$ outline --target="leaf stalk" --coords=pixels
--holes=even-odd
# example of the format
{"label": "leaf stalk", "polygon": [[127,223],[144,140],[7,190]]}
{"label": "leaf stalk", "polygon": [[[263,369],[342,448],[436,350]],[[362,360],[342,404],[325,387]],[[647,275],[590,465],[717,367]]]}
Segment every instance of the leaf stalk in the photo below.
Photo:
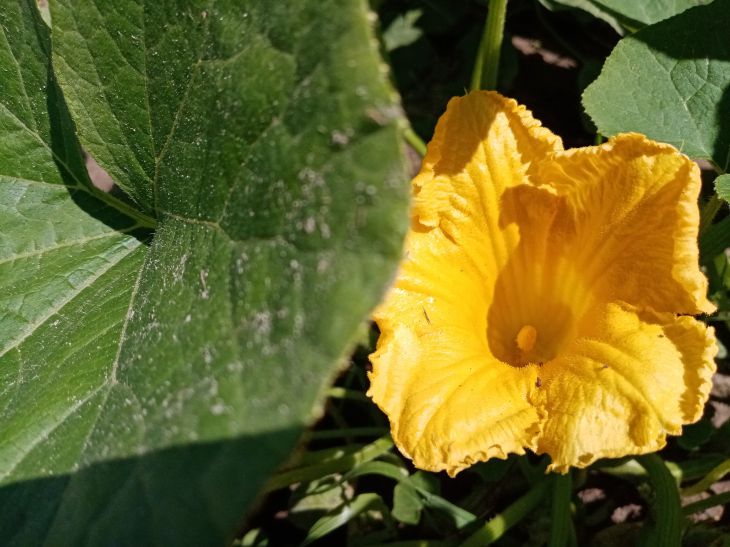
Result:
{"label": "leaf stalk", "polygon": [[480,43],[472,75],[471,86],[472,91],[483,89],[496,89],[501,49],[503,39],[507,0],[490,0],[484,31]]}

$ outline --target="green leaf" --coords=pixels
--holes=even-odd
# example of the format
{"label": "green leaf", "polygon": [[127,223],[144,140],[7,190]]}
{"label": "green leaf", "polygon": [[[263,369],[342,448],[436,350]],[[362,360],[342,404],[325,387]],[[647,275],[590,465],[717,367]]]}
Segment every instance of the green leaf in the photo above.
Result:
{"label": "green leaf", "polygon": [[[165,2],[53,0],[54,65],[82,144],[133,198],[135,207],[90,187],[73,127],[50,70],[48,29],[30,0],[0,4],[4,41],[0,42],[0,133],[0,228],[0,362],[3,435],[0,439],[0,536],[6,545],[219,545],[230,541],[263,483],[290,452],[304,427],[319,413],[319,399],[365,317],[379,299],[397,264],[407,221],[407,184],[397,125],[400,109],[382,73],[364,2],[330,0]],[[156,226],[154,234],[138,230]]]}
{"label": "green leaf", "polygon": [[678,14],[692,7],[709,3],[712,0],[643,0],[638,2],[634,0],[538,0],[544,5],[550,9],[570,8],[579,9],[605,21],[621,34],[623,27],[633,32],[642,27],[653,24],[662,20]]}
{"label": "green leaf", "polygon": [[299,482],[313,481],[334,473],[339,473],[355,468],[363,463],[371,461],[392,449],[393,443],[389,435],[373,442],[351,453],[346,453],[328,460],[309,465],[288,470],[274,476],[267,485],[267,490],[275,490]]}
{"label": "green leaf", "polygon": [[720,198],[727,202],[730,202],[730,174],[724,174],[716,178],[714,184],[716,192]]}
{"label": "green leaf", "polygon": [[602,134],[607,135],[629,131],[644,133],[653,139],[671,143],[691,157],[709,159],[725,171],[730,163],[730,42],[726,38],[730,20],[730,0],[717,0],[711,4],[690,9],[681,14],[646,28],[621,40],[609,57],[599,78],[584,91],[583,102],[586,110]]}
{"label": "green leaf", "polygon": [[422,36],[422,31],[415,25],[422,14],[421,10],[415,10],[410,10],[401,15],[397,16],[383,33],[383,41],[387,51],[392,51],[398,48],[407,46],[418,40]]}
{"label": "green leaf", "polygon": [[614,16],[591,0],[538,0],[544,7],[552,11],[573,10],[578,10],[589,14],[597,18],[602,20],[613,28],[618,34],[623,34],[623,28],[615,16]]}
{"label": "green leaf", "polygon": [[685,450],[696,450],[709,441],[714,434],[716,430],[711,421],[706,417],[697,422],[683,427],[682,435],[677,438],[677,444]]}
{"label": "green leaf", "polygon": [[418,491],[407,481],[401,481],[395,485],[393,492],[393,507],[391,513],[394,518],[400,522],[411,525],[418,525],[424,505],[421,497]]}
{"label": "green leaf", "polygon": [[295,526],[306,531],[312,526],[314,522],[330,511],[334,510],[344,502],[352,499],[352,488],[338,480],[337,476],[331,475],[322,479],[299,485],[292,493],[289,500],[288,521]]}
{"label": "green leaf", "polygon": [[692,7],[709,3],[712,0],[646,0],[638,2],[635,0],[589,0],[595,5],[616,16],[630,25],[635,22],[641,25],[650,25],[672,16],[680,13]]}
{"label": "green leaf", "polygon": [[320,518],[310,529],[302,545],[303,547],[321,538],[347,523],[364,512],[371,510],[378,510],[384,513],[388,510],[383,500],[379,495],[372,493],[363,493],[344,503],[336,510],[329,514]]}

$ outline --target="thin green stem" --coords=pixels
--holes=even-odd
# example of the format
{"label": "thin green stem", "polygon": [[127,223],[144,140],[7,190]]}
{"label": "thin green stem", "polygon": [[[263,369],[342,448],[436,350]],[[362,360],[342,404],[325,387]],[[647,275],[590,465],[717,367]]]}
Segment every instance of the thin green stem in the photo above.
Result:
{"label": "thin green stem", "polygon": [[688,504],[682,508],[682,515],[688,516],[715,506],[723,506],[730,502],[730,492],[725,492]]}
{"label": "thin green stem", "polygon": [[411,127],[406,127],[403,131],[403,136],[407,143],[414,149],[422,156],[425,156],[427,149],[425,142],[419,137]]}
{"label": "thin green stem", "polygon": [[[677,483],[690,480],[699,479],[708,473],[716,466],[720,464],[725,458],[712,455],[695,460],[690,460],[678,463],[672,462],[664,462]],[[596,464],[594,468],[599,469],[604,473],[623,479],[634,481],[643,480],[648,476],[645,470],[634,458],[618,465],[608,462]]]}
{"label": "thin green stem", "polygon": [[346,454],[341,457],[320,463],[288,470],[273,476],[266,485],[264,490],[268,492],[279,489],[298,482],[309,482],[333,473],[344,472],[354,468],[358,465],[373,460],[392,449],[393,443],[389,434],[365,446],[354,453]]}
{"label": "thin green stem", "polygon": [[723,200],[714,192],[711,197],[702,208],[700,212],[700,220],[699,235],[702,236],[712,223],[713,220],[717,213],[723,205]]}
{"label": "thin green stem", "polygon": [[529,462],[526,456],[522,456],[517,459],[517,464],[521,472],[530,485],[534,485],[535,483],[540,482],[544,480],[544,469],[540,469],[532,466]]}
{"label": "thin green stem", "polygon": [[683,489],[681,493],[684,496],[688,496],[698,494],[708,489],[716,482],[722,479],[726,474],[730,473],[730,459],[724,461],[712,469],[708,474],[695,484]]}
{"label": "thin green stem", "polygon": [[[711,225],[717,213],[723,205],[723,200],[714,191],[711,197],[702,208],[700,212],[700,221],[699,234],[701,237]],[[722,175],[726,174],[726,171],[713,161],[709,162],[718,175]]]}
{"label": "thin green stem", "polygon": [[548,547],[563,547],[568,544],[571,536],[572,520],[570,509],[572,490],[572,480],[570,474],[563,475],[555,474],[552,478],[552,501],[551,526]]}
{"label": "thin green stem", "polygon": [[649,528],[645,529],[644,538],[644,545],[660,545],[664,547],[680,547],[682,534],[682,512],[677,482],[665,463],[657,454],[646,454],[636,459],[647,472],[653,491],[653,498],[651,505],[653,520]]}
{"label": "thin green stem", "polygon": [[483,89],[496,89],[501,48],[503,39],[507,0],[490,0],[484,31],[480,43],[472,75],[471,86],[472,91]]}
{"label": "thin green stem", "polygon": [[550,481],[546,480],[542,480],[521,497],[499,514],[493,518],[463,542],[460,547],[477,547],[491,544],[504,535],[507,531],[524,518],[537,506],[544,497],[547,491]]}

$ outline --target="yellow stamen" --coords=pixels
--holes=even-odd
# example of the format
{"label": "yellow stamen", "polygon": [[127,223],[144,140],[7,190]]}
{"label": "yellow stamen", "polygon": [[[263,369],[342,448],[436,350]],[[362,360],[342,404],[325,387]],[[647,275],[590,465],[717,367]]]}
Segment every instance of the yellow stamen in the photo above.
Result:
{"label": "yellow stamen", "polygon": [[519,331],[516,338],[517,347],[524,353],[530,352],[534,347],[537,337],[537,330],[531,325],[524,325]]}

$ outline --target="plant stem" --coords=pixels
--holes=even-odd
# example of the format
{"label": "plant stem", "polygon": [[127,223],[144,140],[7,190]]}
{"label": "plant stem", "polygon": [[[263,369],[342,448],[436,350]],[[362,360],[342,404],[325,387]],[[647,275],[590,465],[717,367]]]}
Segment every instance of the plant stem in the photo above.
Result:
{"label": "plant stem", "polygon": [[265,492],[273,491],[297,482],[309,482],[331,474],[350,470],[361,464],[374,459],[391,450],[393,443],[389,434],[365,446],[354,453],[346,454],[339,458],[304,467],[291,469],[273,476],[264,488]]}
{"label": "plant stem", "polygon": [[484,31],[480,43],[472,75],[471,86],[472,91],[483,89],[496,89],[501,47],[503,39],[507,0],[490,0]]}
{"label": "plant stem", "polygon": [[702,208],[700,214],[700,220],[699,235],[702,235],[712,223],[715,216],[721,207],[723,202],[716,193],[713,193],[711,197]]}
{"label": "plant stem", "polygon": [[716,506],[721,505],[719,506],[725,505],[730,502],[730,492],[725,492],[688,504],[682,508],[682,513],[687,516],[710,508]]}
{"label": "plant stem", "polygon": [[424,142],[415,132],[411,127],[406,127],[403,131],[403,136],[407,143],[414,149],[422,156],[425,156],[427,148]]}
{"label": "plant stem", "polygon": [[502,513],[498,514],[472,535],[460,546],[463,547],[477,547],[491,544],[500,538],[512,527],[524,518],[528,513],[534,509],[543,498],[546,493],[550,481],[546,480],[542,480],[516,501],[505,509]]}
{"label": "plant stem", "polygon": [[653,500],[651,504],[653,519],[652,526],[646,530],[644,538],[644,545],[654,545],[666,547],[680,547],[682,532],[682,512],[677,482],[662,459],[656,454],[646,454],[636,459],[647,472],[653,489]]}
{"label": "plant stem", "polygon": [[[700,212],[700,219],[699,236],[702,236],[706,230],[710,227],[717,213],[723,204],[723,201],[714,190],[711,198],[705,203]],[[718,175],[722,175],[726,174],[726,170],[722,168],[716,163],[710,160],[710,164]]]}
{"label": "plant stem", "polygon": [[572,480],[570,474],[563,475],[555,474],[552,478],[552,511],[551,515],[552,519],[548,547],[562,547],[569,544],[568,539],[571,537],[572,519],[570,512],[570,508],[572,489]]}
{"label": "plant stem", "polygon": [[730,473],[730,458],[712,469],[708,474],[695,484],[682,490],[682,496],[688,496],[698,494],[708,489],[716,482],[722,479],[726,474]]}

